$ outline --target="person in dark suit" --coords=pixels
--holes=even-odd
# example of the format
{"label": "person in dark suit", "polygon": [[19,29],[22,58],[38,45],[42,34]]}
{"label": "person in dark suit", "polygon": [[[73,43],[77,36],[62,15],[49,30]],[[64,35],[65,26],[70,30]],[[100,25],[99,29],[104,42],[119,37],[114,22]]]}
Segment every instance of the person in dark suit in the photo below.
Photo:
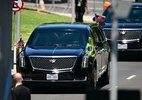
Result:
{"label": "person in dark suit", "polygon": [[15,84],[15,85],[11,90],[11,92],[12,100],[31,100],[31,96],[30,89],[23,85],[22,83],[23,77],[22,79],[22,74],[20,73],[15,73],[13,76],[13,80]]}
{"label": "person in dark suit", "polygon": [[83,17],[86,11],[87,15],[89,13],[88,8],[87,0],[75,0],[75,12],[76,16],[75,21],[78,22],[83,22]]}

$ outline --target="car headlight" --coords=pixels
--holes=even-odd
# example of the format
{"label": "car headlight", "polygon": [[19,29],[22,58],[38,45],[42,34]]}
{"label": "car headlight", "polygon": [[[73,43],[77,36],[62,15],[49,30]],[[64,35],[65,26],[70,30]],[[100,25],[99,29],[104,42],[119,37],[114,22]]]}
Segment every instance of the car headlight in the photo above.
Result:
{"label": "car headlight", "polygon": [[88,55],[84,55],[82,59],[82,68],[87,68],[88,66],[88,62],[89,56]]}
{"label": "car headlight", "polygon": [[25,67],[25,63],[24,52],[21,52],[20,57],[20,67]]}

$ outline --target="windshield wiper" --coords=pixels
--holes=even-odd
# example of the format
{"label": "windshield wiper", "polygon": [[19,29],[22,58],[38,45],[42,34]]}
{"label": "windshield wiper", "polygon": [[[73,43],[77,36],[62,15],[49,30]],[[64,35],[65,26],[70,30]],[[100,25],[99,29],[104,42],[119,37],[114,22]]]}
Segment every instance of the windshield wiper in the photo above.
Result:
{"label": "windshield wiper", "polygon": [[58,46],[60,44],[36,44],[34,45],[30,45],[33,46]]}
{"label": "windshield wiper", "polygon": [[59,46],[80,46],[77,44],[59,44]]}
{"label": "windshield wiper", "polygon": [[33,45],[30,46],[64,46],[66,47],[71,46],[80,46],[77,44],[37,44]]}
{"label": "windshield wiper", "polygon": [[79,46],[81,45],[75,44],[70,44],[73,46]]}

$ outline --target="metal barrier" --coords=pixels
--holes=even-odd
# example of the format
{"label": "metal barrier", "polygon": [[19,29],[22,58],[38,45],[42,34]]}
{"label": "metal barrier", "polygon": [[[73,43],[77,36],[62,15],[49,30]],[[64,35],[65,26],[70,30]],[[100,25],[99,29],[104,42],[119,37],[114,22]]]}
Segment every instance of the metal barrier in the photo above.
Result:
{"label": "metal barrier", "polygon": [[[71,13],[72,11],[72,0],[64,0],[66,1],[62,0],[44,0],[46,8],[47,11],[52,12],[56,12],[67,13]],[[94,16],[95,12],[96,13],[102,14],[104,10],[104,3],[107,1],[112,2],[112,0],[88,0],[88,5],[89,13],[88,15]],[[40,0],[36,0],[36,2],[33,2],[36,4],[33,4],[37,7],[39,6],[38,1]],[[33,3],[32,1],[33,0],[25,0],[25,2],[29,2],[28,1],[31,3]],[[132,0],[130,1],[134,1],[136,0]]]}
{"label": "metal barrier", "polygon": [[[72,0],[67,0],[67,2],[66,3],[58,2],[56,1],[58,0],[53,0],[51,1],[53,2],[44,4],[46,5],[46,9],[51,12],[56,12],[67,13],[71,13],[72,9],[71,11],[72,8],[72,4],[71,6],[72,3]],[[102,13],[103,11],[103,4],[105,0],[101,1],[103,0],[88,0],[88,3],[89,15],[93,15],[96,13],[94,12]]]}
{"label": "metal barrier", "polygon": [[[62,2],[62,0],[48,0],[48,3],[47,0],[44,0],[44,1],[46,8],[47,11],[54,12],[69,13],[73,12],[72,11],[72,0],[66,0],[66,2]],[[88,2],[89,15],[94,15],[96,13],[102,14],[102,13],[104,9],[103,10],[103,5],[105,1],[110,1],[111,3],[111,0],[90,0],[86,1]],[[30,6],[31,4],[38,8],[39,8],[39,3],[38,5],[39,2],[36,2],[38,1],[40,0],[36,0],[36,1],[35,3],[34,1],[34,3],[29,0],[29,3],[28,1],[28,0],[25,1],[27,4],[28,2]]]}

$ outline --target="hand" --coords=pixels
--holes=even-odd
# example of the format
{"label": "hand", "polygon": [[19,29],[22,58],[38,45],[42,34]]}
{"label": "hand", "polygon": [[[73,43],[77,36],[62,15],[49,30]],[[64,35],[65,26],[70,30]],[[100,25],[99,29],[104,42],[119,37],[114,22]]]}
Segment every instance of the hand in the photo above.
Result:
{"label": "hand", "polygon": [[87,14],[89,14],[89,11],[86,11]]}

